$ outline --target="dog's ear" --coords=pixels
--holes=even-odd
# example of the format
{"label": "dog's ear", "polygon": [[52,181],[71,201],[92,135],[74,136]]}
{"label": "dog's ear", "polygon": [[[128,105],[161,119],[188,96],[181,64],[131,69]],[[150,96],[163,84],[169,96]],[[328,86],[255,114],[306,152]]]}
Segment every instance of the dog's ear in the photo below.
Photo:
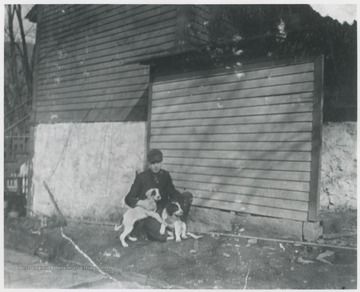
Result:
{"label": "dog's ear", "polygon": [[166,209],[169,215],[171,216],[178,210],[178,206],[176,204],[172,203],[171,203],[167,205]]}
{"label": "dog's ear", "polygon": [[153,194],[153,189],[150,189],[145,192],[145,196],[146,198],[150,198]]}

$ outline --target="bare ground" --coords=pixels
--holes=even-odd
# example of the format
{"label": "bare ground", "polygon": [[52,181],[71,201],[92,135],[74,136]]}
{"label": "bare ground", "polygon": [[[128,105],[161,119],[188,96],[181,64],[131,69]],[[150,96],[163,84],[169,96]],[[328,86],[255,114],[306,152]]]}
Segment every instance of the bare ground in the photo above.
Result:
{"label": "bare ground", "polygon": [[[154,242],[144,239],[131,243],[128,248],[123,248],[118,239],[118,234],[113,231],[113,227],[108,225],[94,225],[71,222],[63,229],[63,234],[69,238],[100,267],[107,267],[107,273],[119,280],[130,280],[156,288],[167,288],[204,289],[210,288],[227,289],[357,289],[357,251],[343,248],[356,246],[356,236],[333,238],[329,240],[320,239],[321,244],[336,244],[341,248],[333,248],[321,246],[313,246],[277,241],[257,240],[235,236],[239,227],[233,226],[231,234],[217,235],[205,232],[200,240],[188,239],[178,243],[171,241],[164,243]],[[40,218],[10,218],[5,221],[5,247],[37,255],[45,261],[59,265],[90,264],[88,260],[62,235],[60,227],[56,227],[56,220],[48,220],[45,226],[41,227]],[[344,230],[356,230],[356,218],[348,220]]]}

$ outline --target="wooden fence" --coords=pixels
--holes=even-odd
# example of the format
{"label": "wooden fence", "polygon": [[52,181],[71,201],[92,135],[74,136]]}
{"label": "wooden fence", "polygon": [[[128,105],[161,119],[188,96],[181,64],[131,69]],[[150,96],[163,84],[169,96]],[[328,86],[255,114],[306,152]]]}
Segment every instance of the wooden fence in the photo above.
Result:
{"label": "wooden fence", "polygon": [[20,134],[6,135],[4,137],[4,160],[7,161],[12,161],[16,160],[18,154],[26,154],[27,152],[27,148],[29,141],[29,134],[23,133],[18,133]]}

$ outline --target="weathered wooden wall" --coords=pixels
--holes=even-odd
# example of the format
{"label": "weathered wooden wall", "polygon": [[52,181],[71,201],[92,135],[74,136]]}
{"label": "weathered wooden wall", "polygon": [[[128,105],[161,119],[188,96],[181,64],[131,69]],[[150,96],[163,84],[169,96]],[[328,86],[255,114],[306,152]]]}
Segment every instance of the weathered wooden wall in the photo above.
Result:
{"label": "weathered wooden wall", "polygon": [[312,159],[317,159],[313,152],[314,97],[315,63],[309,60],[294,64],[280,62],[249,65],[237,71],[223,69],[161,76],[161,73],[155,76],[152,89],[151,126],[151,137],[150,146],[163,149],[165,168],[171,172],[176,186],[193,192],[195,205],[245,212],[255,214],[306,221],[309,215],[310,187],[312,168]]}
{"label": "weathered wooden wall", "polygon": [[209,6],[185,5],[38,5],[38,25],[37,40],[38,48],[34,108],[36,112],[35,123],[123,121],[147,121],[147,103],[149,76],[149,66],[139,65],[139,61],[184,52],[208,43],[211,38],[211,33],[209,24],[213,16]]}
{"label": "weathered wooden wall", "polygon": [[60,122],[85,122],[146,120],[147,94],[149,75],[148,67],[139,65],[124,65],[131,61],[164,53],[175,47],[177,6],[131,5],[47,5],[42,7],[41,16],[38,22],[39,65],[37,74],[36,119],[37,123]]}

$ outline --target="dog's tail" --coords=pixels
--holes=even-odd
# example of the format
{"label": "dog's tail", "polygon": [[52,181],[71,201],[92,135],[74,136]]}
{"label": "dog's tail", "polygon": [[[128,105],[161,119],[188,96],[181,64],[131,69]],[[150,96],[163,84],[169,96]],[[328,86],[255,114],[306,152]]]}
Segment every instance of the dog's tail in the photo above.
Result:
{"label": "dog's tail", "polygon": [[115,231],[119,231],[123,226],[123,224],[117,225],[119,224],[115,225],[114,229]]}
{"label": "dog's tail", "polygon": [[188,232],[186,234],[195,239],[199,239],[203,237],[202,235],[196,235],[192,233]]}

